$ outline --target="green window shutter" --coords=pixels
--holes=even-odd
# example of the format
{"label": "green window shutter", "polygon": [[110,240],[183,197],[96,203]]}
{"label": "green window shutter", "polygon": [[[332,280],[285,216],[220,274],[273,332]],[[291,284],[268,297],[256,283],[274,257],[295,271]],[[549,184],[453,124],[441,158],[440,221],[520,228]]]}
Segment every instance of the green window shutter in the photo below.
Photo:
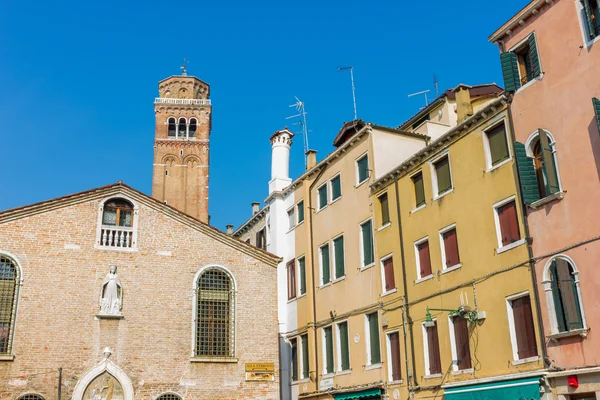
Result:
{"label": "green window shutter", "polygon": [[515,156],[517,164],[518,175],[524,204],[530,204],[536,201],[540,200],[540,196],[536,174],[533,162],[533,160],[527,156],[525,145],[519,142],[514,143]]}
{"label": "green window shutter", "polygon": [[505,52],[500,55],[502,69],[504,81],[505,90],[508,92],[513,92],[520,88],[521,85],[519,75],[518,63],[518,59],[516,54],[512,52]]}
{"label": "green window shutter", "polygon": [[326,184],[324,185],[318,189],[318,208],[320,209],[326,206],[328,202],[327,195],[327,186]]}
{"label": "green window shutter", "polygon": [[307,336],[306,334],[301,336],[301,340],[302,360],[302,378],[304,379],[308,378],[309,374],[309,365],[308,338],[308,334]]}
{"label": "green window shutter", "polygon": [[557,271],[556,261],[552,261],[550,268],[551,274],[551,284],[552,294],[555,310],[555,314],[559,331],[563,332],[567,331],[565,315],[562,305],[559,286],[559,280],[558,276]]}
{"label": "green window shutter", "polygon": [[592,100],[595,114],[597,125],[600,134],[600,100],[597,98],[593,98]]}
{"label": "green window shutter", "polygon": [[491,162],[492,166],[493,166],[509,158],[509,155],[506,131],[503,123],[487,133],[490,151],[491,158]]}
{"label": "green window shutter", "polygon": [[321,247],[321,254],[322,276],[322,283],[323,285],[328,283],[331,281],[330,274],[330,262],[329,245],[324,245],[326,246]]}
{"label": "green window shutter", "polygon": [[361,230],[363,250],[363,266],[371,265],[374,261],[374,247],[373,242],[372,221],[370,220],[361,225]]}
{"label": "green window shutter", "polygon": [[544,175],[546,179],[546,191],[548,195],[554,194],[560,191],[556,169],[555,161],[552,149],[545,131],[542,129],[537,130],[539,133],[540,145],[542,153]]}
{"label": "green window shutter", "polygon": [[332,326],[324,328],[325,335],[326,357],[326,373],[334,373],[333,361],[334,357],[333,356],[333,347]]}
{"label": "green window shutter", "polygon": [[333,241],[334,248],[335,264],[335,278],[337,279],[342,277],[345,275],[344,258],[344,240],[343,236],[338,238]]}
{"label": "green window shutter", "polygon": [[422,173],[419,173],[412,178],[414,186],[415,193],[416,207],[418,207],[426,203],[425,202],[424,186]]}
{"label": "green window shutter", "polygon": [[377,364],[381,362],[380,345],[379,335],[378,320],[378,313],[373,313],[368,315],[369,328],[370,350],[370,364]]}
{"label": "green window shutter", "polygon": [[302,201],[298,203],[297,208],[297,213],[298,223],[300,223],[304,221],[304,202]]}
{"label": "green window shutter", "polygon": [[531,66],[532,75],[531,80],[537,77],[541,74],[541,70],[538,52],[536,39],[535,34],[531,34],[528,39],[529,51]]}
{"label": "green window shutter", "polygon": [[564,319],[568,330],[581,329],[583,325],[580,306],[576,284],[574,278],[571,273],[571,268],[568,262],[563,259],[556,259],[554,262],[556,266],[556,274],[562,307],[564,314]]}
{"label": "green window shutter", "polygon": [[306,285],[305,264],[305,259],[304,257],[298,260],[299,267],[299,271],[300,289],[300,295],[304,295],[306,292]]}
{"label": "green window shutter", "polygon": [[384,195],[379,196],[379,200],[381,211],[381,221],[382,225],[388,224],[390,221],[389,208],[388,197],[387,193],[382,194]]}
{"label": "green window shutter", "polygon": [[358,175],[358,183],[360,183],[368,179],[368,158],[369,157],[365,156],[364,157],[357,161]]}
{"label": "green window shutter", "polygon": [[347,322],[339,324],[340,352],[341,350],[341,371],[345,371],[350,369],[349,354],[348,330],[348,326]]}
{"label": "green window shutter", "polygon": [[444,157],[444,158],[436,163],[435,164],[437,182],[438,192],[438,196],[449,190],[452,189],[452,184],[448,157]]}
{"label": "green window shutter", "polygon": [[595,24],[593,18],[593,12],[589,1],[597,1],[595,0],[581,0],[584,9],[586,22],[586,27],[588,39],[593,39],[597,36],[596,33]]}
{"label": "green window shutter", "polygon": [[339,174],[338,176],[331,180],[332,200],[332,201],[337,199],[337,198],[341,197],[341,180]]}

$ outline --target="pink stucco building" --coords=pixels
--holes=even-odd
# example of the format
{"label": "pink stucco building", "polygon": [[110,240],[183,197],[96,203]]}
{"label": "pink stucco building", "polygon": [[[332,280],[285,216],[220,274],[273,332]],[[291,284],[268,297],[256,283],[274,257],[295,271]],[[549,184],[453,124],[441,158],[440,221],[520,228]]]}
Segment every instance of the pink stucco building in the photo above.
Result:
{"label": "pink stucco building", "polygon": [[534,0],[490,36],[489,40],[499,46],[506,90],[512,94],[511,112],[520,185],[526,211],[540,302],[547,356],[548,378],[554,392],[547,397],[561,399],[600,399],[600,211],[600,135],[599,131],[600,93],[600,7],[597,0]]}

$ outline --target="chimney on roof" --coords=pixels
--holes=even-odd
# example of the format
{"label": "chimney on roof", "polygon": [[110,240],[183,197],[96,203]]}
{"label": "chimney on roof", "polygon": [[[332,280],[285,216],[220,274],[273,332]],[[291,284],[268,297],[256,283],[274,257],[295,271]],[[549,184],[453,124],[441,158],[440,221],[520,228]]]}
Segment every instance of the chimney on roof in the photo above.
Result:
{"label": "chimney on roof", "polygon": [[269,183],[269,195],[275,191],[281,191],[291,183],[291,180],[289,174],[290,150],[294,135],[287,127],[283,129],[276,131],[270,138],[272,149],[271,172],[271,180]]}
{"label": "chimney on roof", "polygon": [[457,121],[459,124],[469,117],[473,115],[473,109],[471,101],[470,90],[471,86],[460,84],[453,90],[456,95]]}
{"label": "chimney on roof", "polygon": [[307,170],[309,170],[314,167],[317,163],[316,157],[317,151],[315,150],[309,150],[306,152],[307,162]]}
{"label": "chimney on roof", "polygon": [[227,225],[226,226],[226,232],[228,235],[232,235],[233,233],[233,225],[229,224]]}
{"label": "chimney on roof", "polygon": [[252,207],[252,215],[256,215],[259,211],[260,202],[253,202],[251,203]]}

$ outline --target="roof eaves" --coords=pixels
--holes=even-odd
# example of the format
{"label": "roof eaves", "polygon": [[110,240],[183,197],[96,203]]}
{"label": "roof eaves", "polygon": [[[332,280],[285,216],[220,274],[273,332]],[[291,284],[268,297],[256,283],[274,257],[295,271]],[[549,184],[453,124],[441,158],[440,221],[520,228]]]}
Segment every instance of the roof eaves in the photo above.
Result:
{"label": "roof eaves", "polygon": [[524,25],[527,18],[538,13],[540,8],[546,5],[550,6],[552,2],[547,0],[533,0],[527,5],[518,12],[493,33],[488,37],[488,42],[495,43],[506,35],[511,35],[513,28],[517,25]]}
{"label": "roof eaves", "polygon": [[232,233],[233,236],[237,236],[236,235],[245,233],[246,231],[250,229],[265,216],[270,206],[266,206],[261,209],[255,214],[253,215]]}

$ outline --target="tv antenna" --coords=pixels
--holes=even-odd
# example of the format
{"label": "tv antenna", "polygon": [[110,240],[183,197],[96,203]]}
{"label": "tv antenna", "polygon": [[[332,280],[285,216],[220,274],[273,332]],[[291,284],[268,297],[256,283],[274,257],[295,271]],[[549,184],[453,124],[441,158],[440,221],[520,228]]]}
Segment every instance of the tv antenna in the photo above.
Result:
{"label": "tv antenna", "polygon": [[357,110],[355,92],[355,88],[353,72],[353,66],[348,66],[346,67],[340,67],[339,66],[338,71],[349,70],[350,72],[351,81],[352,89],[353,102],[354,110],[354,120],[357,120]]}
{"label": "tv antenna", "polygon": [[433,81],[436,93],[436,97],[440,96],[439,95],[439,84],[438,79],[435,73],[433,76]]}
{"label": "tv antenna", "polygon": [[296,114],[285,118],[287,119],[298,119],[292,124],[301,127],[301,131],[303,138],[304,151],[305,159],[305,169],[307,165],[307,158],[306,154],[308,151],[308,134],[306,114],[305,108],[305,104],[295,95],[296,103],[289,105],[290,108],[294,107],[298,113]]}
{"label": "tv antenna", "polygon": [[426,90],[422,91],[411,94],[408,95],[409,98],[415,96],[423,94],[425,98],[426,106],[419,109],[427,108],[425,107],[427,107],[429,103],[428,102],[428,98],[427,94],[428,92],[429,94],[430,90]]}

